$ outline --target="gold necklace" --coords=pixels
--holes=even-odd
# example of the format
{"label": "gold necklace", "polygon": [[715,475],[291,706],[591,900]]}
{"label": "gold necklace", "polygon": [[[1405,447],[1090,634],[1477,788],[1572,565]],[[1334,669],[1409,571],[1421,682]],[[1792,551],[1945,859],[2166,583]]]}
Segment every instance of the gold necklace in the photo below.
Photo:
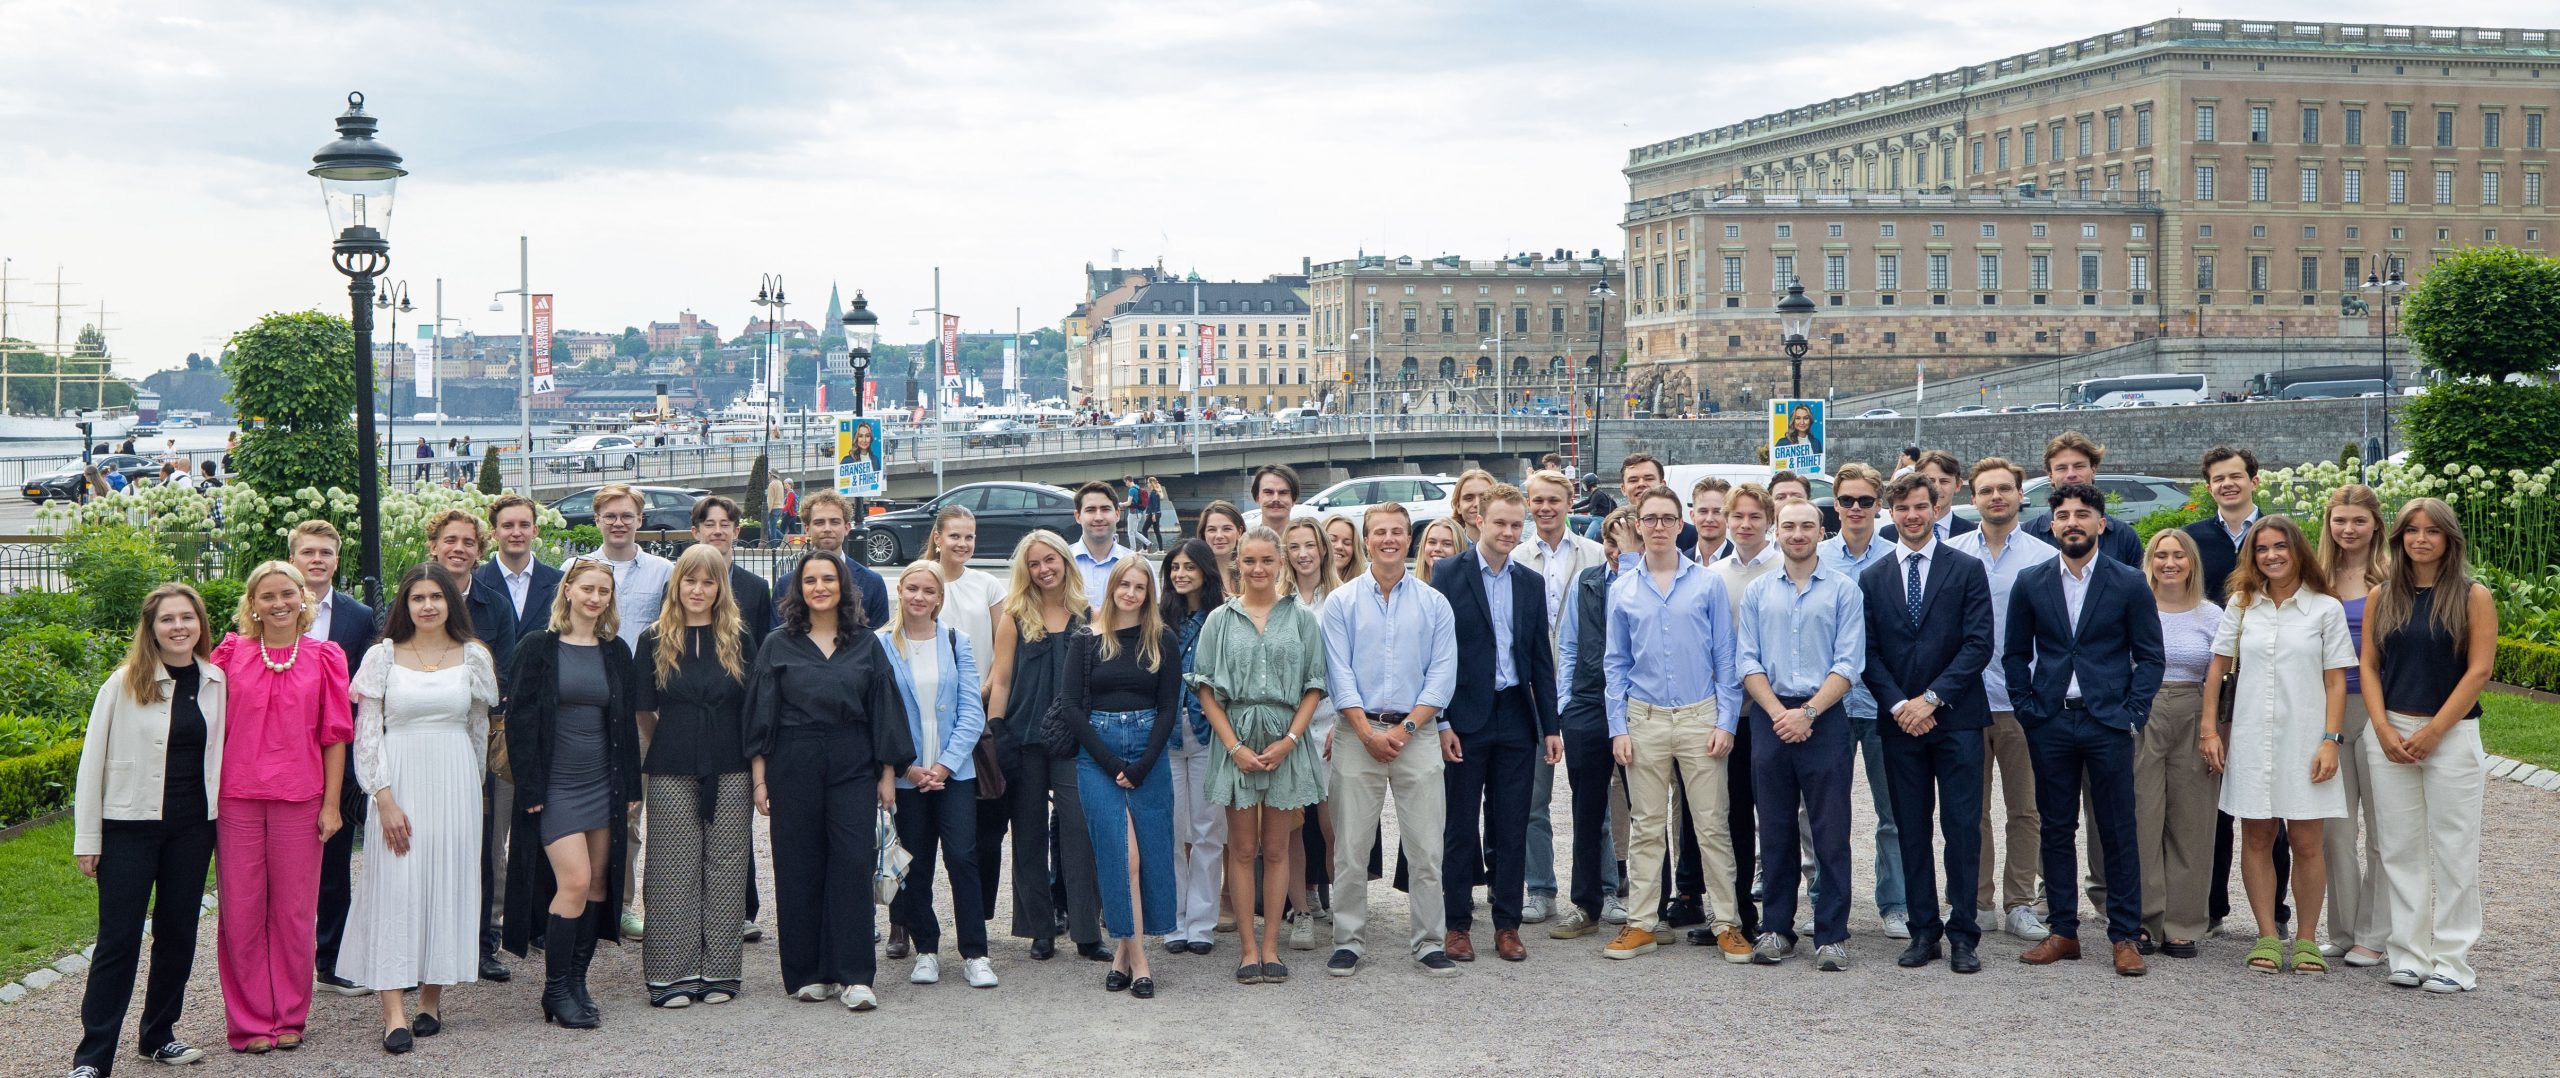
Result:
{"label": "gold necklace", "polygon": [[410,650],[420,663],[424,672],[437,672],[453,654],[456,649],[449,645],[440,652],[434,661],[428,661],[423,652],[413,646]]}

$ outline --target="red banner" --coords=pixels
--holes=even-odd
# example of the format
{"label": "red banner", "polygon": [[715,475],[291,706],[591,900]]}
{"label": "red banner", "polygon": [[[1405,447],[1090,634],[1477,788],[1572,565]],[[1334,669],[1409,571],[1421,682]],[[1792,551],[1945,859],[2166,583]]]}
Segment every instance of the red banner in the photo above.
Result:
{"label": "red banner", "polygon": [[1214,361],[1214,327],[1206,322],[1198,324],[1196,350],[1199,363],[1198,384],[1203,387],[1217,385]]}
{"label": "red banner", "polygon": [[959,375],[957,360],[960,334],[960,317],[955,314],[947,314],[943,316],[941,343],[942,374],[945,379],[956,379]]}
{"label": "red banner", "polygon": [[537,394],[555,391],[551,351],[554,321],[553,294],[535,294],[530,297],[532,309],[530,321],[532,338],[530,345],[532,390]]}

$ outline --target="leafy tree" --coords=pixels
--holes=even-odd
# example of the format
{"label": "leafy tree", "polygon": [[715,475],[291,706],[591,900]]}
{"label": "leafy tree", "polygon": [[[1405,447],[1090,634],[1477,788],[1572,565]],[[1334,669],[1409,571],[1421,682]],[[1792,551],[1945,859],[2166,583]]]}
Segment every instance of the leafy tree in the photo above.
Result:
{"label": "leafy tree", "polygon": [[257,425],[243,433],[234,459],[242,483],[265,493],[290,493],[306,487],[355,489],[360,460],[352,418],[354,404],[353,335],[345,319],[312,311],[271,314],[233,338],[226,366],[232,384],[227,398],[241,417]]}
{"label": "leafy tree", "polygon": [[2511,384],[2501,381],[2456,381],[2432,386],[2402,408],[2401,418],[2413,462],[2433,472],[2449,465],[2478,466],[2497,476],[2516,468],[2532,472],[2560,458],[2560,386]]}
{"label": "leafy tree", "polygon": [[615,339],[614,356],[636,358],[647,355],[650,349],[647,337],[637,327],[628,327]]}
{"label": "leafy tree", "polygon": [[503,482],[500,474],[501,466],[498,446],[493,443],[487,446],[477,476],[477,486],[481,493],[493,496],[503,493]]}
{"label": "leafy tree", "polygon": [[2560,366],[2560,259],[2535,255],[2510,247],[2480,247],[2457,251],[2438,260],[2411,291],[2404,305],[2403,333],[2431,365],[2453,376],[2502,379],[2511,374],[2540,374]]}

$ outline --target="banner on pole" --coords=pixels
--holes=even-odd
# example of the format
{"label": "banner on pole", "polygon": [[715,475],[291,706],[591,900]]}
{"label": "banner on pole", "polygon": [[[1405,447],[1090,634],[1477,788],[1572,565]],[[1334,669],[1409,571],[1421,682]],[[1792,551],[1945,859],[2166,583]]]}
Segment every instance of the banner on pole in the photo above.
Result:
{"label": "banner on pole", "polygon": [[533,391],[538,394],[551,392],[556,389],[550,348],[554,322],[553,294],[534,294],[530,298],[532,312],[530,321],[533,340],[529,344],[532,368],[531,373]]}
{"label": "banner on pole", "polygon": [[415,396],[421,400],[433,397],[439,344],[435,325],[427,324],[418,326],[418,337],[424,344],[424,358],[415,358],[415,349],[413,355],[415,367]]}
{"label": "banner on pole", "polygon": [[881,420],[869,417],[859,418],[848,417],[837,420],[835,490],[846,497],[877,497],[885,494],[885,473],[882,467]]}
{"label": "banner on pole", "polygon": [[1200,323],[1197,328],[1196,343],[1199,376],[1198,384],[1203,387],[1218,385],[1214,361],[1213,345],[1214,329],[1209,323]]}
{"label": "banner on pole", "polygon": [[943,317],[940,346],[942,374],[946,380],[957,378],[959,372],[958,357],[960,330],[960,316],[946,313]]}
{"label": "banner on pole", "polygon": [[1825,472],[1825,401],[1820,399],[1772,399],[1768,402],[1770,421],[1770,464],[1772,468],[1807,473]]}
{"label": "banner on pole", "polygon": [[1019,374],[1018,341],[1009,339],[1004,346],[1002,372],[1002,387],[1009,395],[1019,388]]}

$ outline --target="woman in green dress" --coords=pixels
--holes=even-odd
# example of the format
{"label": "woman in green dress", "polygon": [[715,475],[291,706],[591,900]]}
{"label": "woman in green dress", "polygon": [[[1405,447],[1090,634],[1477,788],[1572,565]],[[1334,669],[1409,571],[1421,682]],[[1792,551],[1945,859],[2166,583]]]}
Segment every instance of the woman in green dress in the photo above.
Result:
{"label": "woman in green dress", "polygon": [[[1287,852],[1297,843],[1302,809],[1322,798],[1317,755],[1304,741],[1315,711],[1327,688],[1319,622],[1313,610],[1285,598],[1280,587],[1286,571],[1279,535],[1267,528],[1254,528],[1237,543],[1238,595],[1211,613],[1201,629],[1192,673],[1185,676],[1196,692],[1222,754],[1211,764],[1205,799],[1228,809],[1227,879],[1233,906],[1239,916],[1242,957],[1236,976],[1239,984],[1284,983],[1289,971],[1276,955],[1288,887]],[[1267,915],[1258,935],[1253,926],[1255,859],[1266,858],[1259,907]]]}

